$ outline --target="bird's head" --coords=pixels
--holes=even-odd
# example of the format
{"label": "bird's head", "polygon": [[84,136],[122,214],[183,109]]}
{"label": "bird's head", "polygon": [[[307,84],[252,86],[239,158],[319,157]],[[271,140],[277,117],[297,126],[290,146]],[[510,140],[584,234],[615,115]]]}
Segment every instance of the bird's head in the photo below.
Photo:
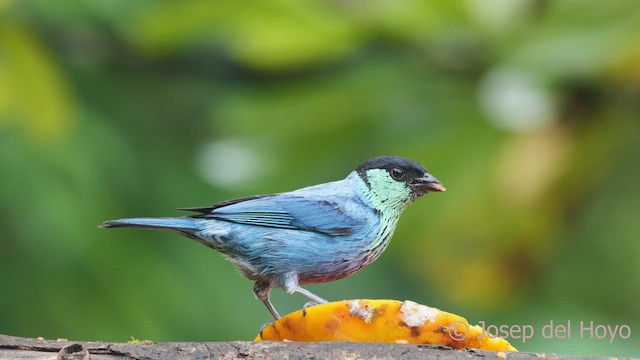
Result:
{"label": "bird's head", "polygon": [[362,181],[362,190],[365,196],[377,210],[383,211],[388,210],[394,210],[401,211],[419,197],[431,192],[440,192],[446,190],[439,180],[429,174],[421,164],[412,160],[395,156],[384,156],[371,159],[358,167],[355,171]]}

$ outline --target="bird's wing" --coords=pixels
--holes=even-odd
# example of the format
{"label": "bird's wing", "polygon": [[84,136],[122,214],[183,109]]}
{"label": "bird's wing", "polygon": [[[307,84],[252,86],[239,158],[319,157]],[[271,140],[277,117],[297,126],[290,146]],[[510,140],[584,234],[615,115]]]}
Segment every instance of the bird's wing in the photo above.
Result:
{"label": "bird's wing", "polygon": [[332,236],[343,236],[352,234],[358,228],[367,224],[373,214],[368,214],[364,211],[352,211],[359,208],[352,199],[339,199],[342,201],[334,201],[289,194],[277,194],[279,195],[255,196],[219,203],[207,208],[192,208],[184,210],[198,211],[203,214],[194,216],[200,218],[207,218],[249,225],[317,232]]}

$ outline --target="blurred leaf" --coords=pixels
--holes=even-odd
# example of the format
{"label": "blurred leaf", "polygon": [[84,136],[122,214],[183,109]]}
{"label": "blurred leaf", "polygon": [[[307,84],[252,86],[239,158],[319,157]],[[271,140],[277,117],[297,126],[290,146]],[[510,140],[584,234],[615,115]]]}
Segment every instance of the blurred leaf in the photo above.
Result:
{"label": "blurred leaf", "polygon": [[[578,1],[554,2],[546,18],[526,36],[526,42],[511,43],[512,53],[507,59],[510,64],[534,70],[537,74],[552,79],[591,76],[612,65],[621,54],[631,48],[637,48],[637,40],[640,35],[640,9],[635,1],[617,0],[607,4],[607,6],[597,6]],[[580,8],[580,16],[574,16],[576,8]],[[609,21],[613,15],[617,21]]]}
{"label": "blurred leaf", "polygon": [[36,38],[16,24],[9,22],[4,22],[0,27],[0,79],[0,118],[10,121],[24,131],[29,138],[35,143],[55,143],[68,135],[72,128],[74,105],[69,91],[50,54]]}
{"label": "blurred leaf", "polygon": [[9,7],[14,1],[15,0],[0,0],[0,11],[3,11]]}
{"label": "blurred leaf", "polygon": [[[300,2],[296,1],[281,0],[266,2],[215,2],[205,1],[183,2],[167,2],[149,12],[140,13],[140,18],[134,21],[129,31],[136,42],[145,48],[155,51],[166,52],[203,43],[221,44],[227,49],[231,56],[251,67],[264,68],[276,68],[296,67],[306,64],[333,58],[347,53],[353,49],[358,36],[355,28],[321,3],[313,1]],[[165,26],[170,20],[173,26]]]}

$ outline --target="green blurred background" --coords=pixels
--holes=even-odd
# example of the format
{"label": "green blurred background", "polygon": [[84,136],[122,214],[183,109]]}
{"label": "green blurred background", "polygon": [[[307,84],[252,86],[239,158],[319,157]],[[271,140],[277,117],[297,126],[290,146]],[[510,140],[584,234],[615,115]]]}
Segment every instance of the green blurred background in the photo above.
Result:
{"label": "green blurred background", "polygon": [[[348,279],[308,288],[327,299],[366,298],[409,299],[490,324],[532,324],[537,333],[530,341],[510,340],[521,350],[551,353],[623,356],[640,354],[640,6],[638,0],[586,1],[480,0],[454,1],[127,1],[0,1],[0,333],[20,336],[115,341],[134,338],[161,341],[250,340],[270,317],[263,305],[252,297],[252,283],[241,278],[219,254],[176,234],[144,231],[108,231],[95,228],[102,221],[119,217],[180,215],[176,207],[203,206],[234,197],[284,191],[341,178],[366,159],[386,153],[420,160],[450,191],[421,199],[405,213],[390,247],[378,262]],[[580,339],[579,321],[631,326],[630,339]],[[544,339],[539,331],[552,320],[556,323],[572,322],[572,339]],[[284,313],[300,308],[306,299],[275,290],[274,303]]]}

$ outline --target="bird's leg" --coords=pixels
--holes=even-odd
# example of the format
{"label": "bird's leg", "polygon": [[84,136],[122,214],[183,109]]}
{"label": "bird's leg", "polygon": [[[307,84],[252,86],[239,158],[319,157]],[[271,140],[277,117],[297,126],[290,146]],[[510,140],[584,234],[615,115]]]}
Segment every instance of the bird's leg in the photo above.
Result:
{"label": "bird's leg", "polygon": [[305,312],[307,307],[313,305],[326,303],[329,302],[323,299],[309,291],[299,286],[298,279],[298,274],[294,272],[289,272],[282,276],[279,280],[279,285],[289,294],[296,292],[301,294],[307,297],[311,302],[304,305],[303,312]]}
{"label": "bird's leg", "polygon": [[304,295],[310,299],[311,301],[308,302],[304,304],[302,310],[303,316],[306,316],[306,312],[307,308],[317,305],[325,303],[327,303],[327,301],[317,296],[309,291],[298,286],[296,292],[300,293]]}
{"label": "bird's leg", "polygon": [[270,295],[271,287],[272,287],[270,282],[261,281],[257,281],[254,286],[253,291],[256,298],[263,302],[269,311],[276,320],[280,319],[281,317],[269,299]]}
{"label": "bird's leg", "polygon": [[328,303],[328,301],[323,299],[309,291],[299,286],[295,289],[295,292],[299,293],[305,296],[310,300],[312,304],[307,303],[306,305],[305,303],[305,308],[312,305]]}

